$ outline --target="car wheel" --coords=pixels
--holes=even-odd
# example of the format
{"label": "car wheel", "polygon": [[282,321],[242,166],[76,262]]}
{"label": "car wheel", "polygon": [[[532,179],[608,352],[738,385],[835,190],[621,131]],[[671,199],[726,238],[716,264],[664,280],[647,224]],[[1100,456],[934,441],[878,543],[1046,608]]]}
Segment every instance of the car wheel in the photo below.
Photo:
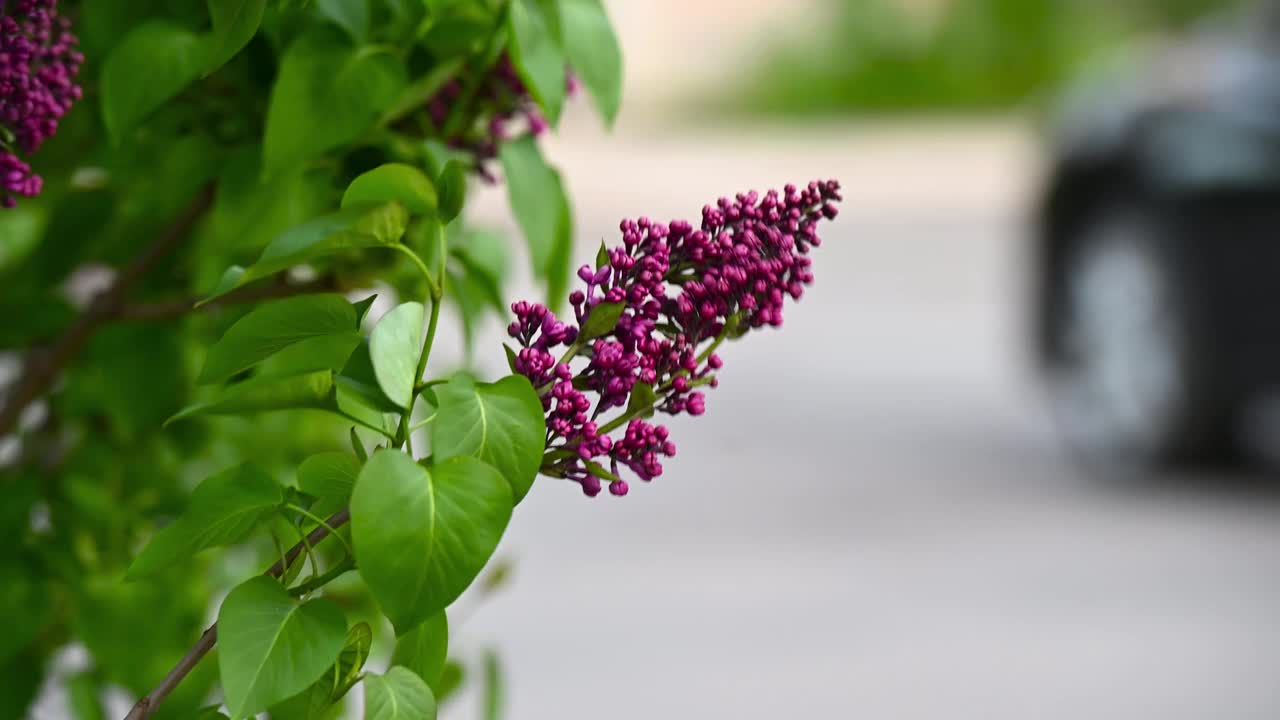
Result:
{"label": "car wheel", "polygon": [[1069,447],[1094,467],[1131,471],[1221,459],[1227,454],[1229,427],[1214,391],[1212,345],[1200,332],[1205,305],[1193,282],[1176,237],[1162,225],[1155,214],[1135,205],[1122,205],[1098,211],[1080,224],[1057,271],[1055,310],[1048,319],[1056,353],[1050,375],[1055,414]]}

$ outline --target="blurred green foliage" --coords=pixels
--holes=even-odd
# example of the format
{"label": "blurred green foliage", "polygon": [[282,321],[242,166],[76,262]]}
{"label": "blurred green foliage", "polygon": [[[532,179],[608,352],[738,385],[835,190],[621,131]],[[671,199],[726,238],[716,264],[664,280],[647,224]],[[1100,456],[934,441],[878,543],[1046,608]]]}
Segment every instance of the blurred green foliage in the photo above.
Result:
{"label": "blurred green foliage", "polygon": [[[499,140],[492,119],[512,120],[534,102],[495,71],[501,59],[537,97],[563,95],[572,53],[587,91],[608,120],[617,112],[622,61],[606,15],[598,0],[63,0],[58,7],[81,37],[83,96],[31,162],[44,179],[44,193],[0,214],[0,532],[0,616],[0,720],[26,717],[43,691],[45,714],[62,699],[75,719],[99,720],[110,692],[137,698],[153,688],[194,643],[228,587],[261,573],[285,548],[339,509],[292,486],[315,487],[298,466],[305,459],[371,447],[389,439],[352,420],[276,402],[275,383],[318,372],[330,383],[363,337],[356,331],[373,294],[383,303],[426,296],[423,256],[449,288],[445,305],[458,315],[464,336],[440,341],[468,347],[479,324],[505,316],[513,237],[469,226],[461,216],[468,175],[493,179],[484,164],[501,164],[503,174],[553,183],[513,190],[517,223],[538,264],[534,274],[560,298],[569,273],[570,209],[560,179],[531,138],[514,155],[476,146]],[[326,706],[348,689],[373,643],[394,642],[365,587],[346,578],[324,589],[354,626],[338,658],[269,668],[288,680],[333,666],[341,686],[321,698]],[[200,480],[250,459],[268,490],[264,509],[224,532],[208,528],[246,514],[234,501],[244,482],[191,495]],[[197,710],[218,695],[219,662],[211,657],[188,676],[152,718],[222,717]],[[270,332],[232,334],[209,363],[210,346],[262,300],[296,294],[293,314],[267,316],[295,334],[282,346]],[[189,412],[187,421],[164,425],[181,408],[239,391],[240,409],[283,411],[248,419]],[[259,667],[255,631],[237,645],[230,631],[218,644],[230,667]],[[246,293],[195,309],[192,303],[222,284],[228,266],[250,266],[230,278]],[[427,110],[446,83],[465,89],[440,123]],[[377,347],[351,366],[350,374],[379,372]],[[150,539],[159,548],[126,579],[126,571]],[[433,636],[433,673],[444,673],[444,643]],[[335,542],[314,550],[327,567],[338,566]],[[539,442],[543,431],[542,407],[535,400],[530,425]],[[448,690],[460,683],[462,667],[449,663]],[[69,672],[59,658],[77,651],[81,660]],[[303,570],[300,561],[282,572],[289,583]],[[335,655],[345,627],[329,633]],[[286,701],[271,716],[294,718]],[[509,515],[511,488],[498,478]],[[272,703],[240,694],[241,705]],[[215,556],[198,550],[236,544]],[[510,137],[528,132],[516,119]],[[299,264],[291,276],[266,277]]]}
{"label": "blurred green foliage", "polygon": [[1180,28],[1211,11],[1238,4],[1235,0],[1071,0],[941,0],[935,11],[925,11],[904,0],[831,0],[833,21],[819,25],[818,35],[799,45],[774,46],[751,74],[751,83],[731,101],[736,109],[755,114],[814,115],[865,111],[996,110],[1008,108],[1059,87],[1099,52],[1122,45],[1139,34]]}

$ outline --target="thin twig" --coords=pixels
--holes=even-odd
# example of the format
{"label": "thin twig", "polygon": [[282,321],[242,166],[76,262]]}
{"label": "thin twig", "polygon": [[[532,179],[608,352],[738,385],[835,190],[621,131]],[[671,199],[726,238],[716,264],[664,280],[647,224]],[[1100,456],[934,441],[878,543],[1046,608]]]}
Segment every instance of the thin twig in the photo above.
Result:
{"label": "thin twig", "polygon": [[31,352],[24,363],[23,373],[11,388],[0,411],[0,438],[13,431],[24,409],[48,390],[63,369],[74,360],[101,326],[115,316],[128,294],[162,259],[173,251],[187,238],[199,220],[212,204],[213,186],[206,186],[145,251],[119,272],[110,286],[101,292],[51,347],[42,352]]}
{"label": "thin twig", "polygon": [[[144,720],[152,715],[161,703],[183,680],[198,664],[216,643],[217,628],[216,623],[204,631],[197,642],[152,691],[138,701],[124,720]],[[296,544],[280,559],[275,562],[264,574],[276,578],[282,576],[287,565],[291,564],[304,549],[306,544],[314,545],[330,535],[331,529],[336,530],[349,521],[349,510],[343,509],[329,518],[325,525],[320,526],[311,531],[304,540]]]}

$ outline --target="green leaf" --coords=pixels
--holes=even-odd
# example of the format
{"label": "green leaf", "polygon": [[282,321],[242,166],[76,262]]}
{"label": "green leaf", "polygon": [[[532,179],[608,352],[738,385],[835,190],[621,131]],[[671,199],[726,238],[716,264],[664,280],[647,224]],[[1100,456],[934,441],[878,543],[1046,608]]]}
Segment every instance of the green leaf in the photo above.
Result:
{"label": "green leaf", "polygon": [[602,0],[560,0],[560,9],[566,54],[570,63],[592,96],[599,111],[609,126],[613,124],[620,106],[623,75],[622,53]]}
{"label": "green leaf", "polygon": [[132,29],[107,58],[103,67],[101,83],[103,117],[108,133],[117,142],[147,116],[200,76],[207,64],[208,51],[206,41],[195,33],[168,21],[152,20]]}
{"label": "green leaf", "polygon": [[354,303],[353,306],[357,314],[357,331],[359,329],[377,297],[377,294],[373,294],[364,299]]}
{"label": "green leaf", "polygon": [[432,424],[432,445],[434,457],[441,460],[457,456],[474,456],[494,467],[509,482],[514,502],[518,503],[529,491],[540,466],[545,443],[545,421],[543,407],[535,390],[525,376],[511,375],[495,383],[478,383],[463,375],[435,388],[438,401],[438,417]]}
{"label": "green leaf", "polygon": [[304,262],[343,250],[382,247],[396,244],[403,235],[408,219],[407,211],[398,202],[383,205],[350,207],[335,213],[316,218],[293,227],[273,239],[264,250],[259,260],[248,268],[232,267],[227,270],[211,294],[199,303],[197,307],[248,283]]}
{"label": "green leaf", "polygon": [[510,52],[518,73],[553,125],[558,122],[564,98],[566,85],[565,56],[558,43],[559,18],[546,10],[546,4],[533,0],[513,0],[509,9],[508,22],[512,40]]}
{"label": "green leaf", "polygon": [[423,335],[424,307],[421,303],[409,302],[396,307],[381,318],[371,333],[369,347],[371,360],[378,385],[387,396],[401,408],[410,408],[415,386],[418,361],[422,349]]}
{"label": "green leaf", "polygon": [[626,411],[628,415],[638,411],[641,413],[636,417],[648,418],[653,416],[654,412],[653,407],[657,400],[656,393],[651,383],[636,383],[633,387],[629,402]]}
{"label": "green leaf", "polygon": [[344,499],[349,497],[361,467],[360,461],[351,454],[343,452],[326,452],[309,457],[300,464],[297,473],[299,490],[315,497],[336,497]]}
{"label": "green leaf", "polygon": [[478,315],[486,306],[500,317],[504,317],[508,311],[504,286],[507,273],[507,243],[505,238],[498,233],[481,231],[468,231],[461,242],[451,249],[451,253],[466,272],[448,284],[459,302],[469,301],[476,305],[475,309]]}
{"label": "green leaf", "polygon": [[447,657],[448,641],[448,623],[446,613],[441,611],[407,633],[398,638],[392,659],[392,665],[404,666],[420,677],[434,690],[441,679]]}
{"label": "green leaf", "polygon": [[370,675],[364,679],[366,698],[365,720],[435,720],[437,713],[436,701],[430,689],[423,680],[403,667],[392,667],[384,676]]}
{"label": "green leaf", "polygon": [[229,156],[217,183],[217,193],[211,217],[209,246],[237,256],[244,252],[259,252],[270,240],[292,227],[331,210],[331,178],[324,168],[306,169],[279,173],[263,179],[261,146],[247,144]]}
{"label": "green leaf", "polygon": [[359,674],[370,655],[373,640],[372,629],[368,623],[362,622],[351,627],[348,632],[346,641],[335,666],[335,676],[334,694],[330,697],[335,702],[343,696],[359,679]]}
{"label": "green leaf", "polygon": [[610,264],[610,259],[608,249],[602,240],[595,259],[595,266],[597,271],[605,266]]}
{"label": "green leaf", "polygon": [[456,457],[425,469],[401,451],[385,450],[375,453],[361,471],[351,502],[352,536],[359,571],[383,611],[400,632],[406,632],[447,607],[471,584],[497,547],[512,512],[511,488],[497,471],[474,458]]}
{"label": "green leaf", "polygon": [[354,392],[362,396],[369,405],[385,413],[400,413],[402,409],[383,392],[379,386],[373,366],[368,342],[363,342],[355,350],[342,370],[338,380],[340,386],[350,386]]}
{"label": "green leaf", "polygon": [[572,237],[571,209],[558,172],[546,164],[534,139],[528,136],[503,144],[499,152],[507,184],[509,201],[528,245],[535,275],[546,279],[548,291],[548,304],[555,308],[562,301],[569,278]]}
{"label": "green leaf", "polygon": [[293,344],[274,354],[259,366],[259,373],[265,375],[290,375],[326,369],[336,371],[342,369],[354,351],[365,339],[357,331],[348,331],[338,334],[308,338]]}
{"label": "green leaf", "polygon": [[587,469],[590,474],[600,479],[612,482],[620,481],[621,478],[607,469],[602,465],[593,461],[587,461],[585,464]]}
{"label": "green leaf", "polygon": [[205,383],[222,381],[299,342],[313,338],[338,335],[360,337],[356,331],[356,313],[352,305],[339,294],[316,294],[283,299],[259,306],[232,325],[210,349],[198,381]]}
{"label": "green leaf", "polygon": [[355,46],[335,29],[325,27],[313,30],[297,39],[285,53],[268,105],[264,143],[264,171],[269,174],[300,163],[335,147],[351,142],[373,126],[378,116],[396,100],[406,81],[405,70],[401,62],[384,48]]}
{"label": "green leaf", "polygon": [[247,272],[245,267],[238,265],[230,265],[223,273],[209,295],[195,304],[197,308],[208,302],[232,291],[252,280],[244,278]]}
{"label": "green leaf", "polygon": [[616,326],[626,305],[622,302],[601,302],[591,308],[582,329],[582,337],[586,339],[592,339],[611,333]]}
{"label": "green leaf", "polygon": [[256,33],[261,23],[267,0],[207,0],[208,7],[213,26],[212,35],[204,72],[207,75],[218,69],[245,47]]}
{"label": "green leaf", "polygon": [[385,126],[424,106],[447,82],[455,76],[464,63],[464,58],[454,58],[436,63],[428,73],[411,82],[402,92],[394,104],[386,110],[377,123],[381,126]]}
{"label": "green leaf", "polygon": [[288,376],[260,376],[225,387],[214,397],[208,401],[188,406],[166,421],[165,425],[199,415],[224,415],[245,414],[290,409],[333,409],[334,380],[332,371],[324,370]]}
{"label": "green leaf", "polygon": [[372,642],[372,632],[368,623],[361,622],[351,627],[342,650],[333,666],[301,693],[270,707],[271,720],[335,720],[338,709],[336,705],[360,678],[360,673],[370,653]]}
{"label": "green leaf", "polygon": [[437,202],[436,189],[429,178],[419,169],[403,163],[388,163],[368,171],[355,178],[348,187],[342,199],[341,207],[398,201],[413,214],[429,214],[436,210]]}
{"label": "green leaf", "polygon": [[440,191],[440,221],[446,224],[453,221],[461,212],[464,206],[466,197],[466,178],[464,165],[456,160],[450,160],[446,164],[437,181]]}
{"label": "green leaf", "polygon": [[403,234],[407,219],[405,208],[396,202],[381,205],[350,207],[299,225],[272,240],[264,250],[258,261],[246,270],[246,276],[252,279],[266,276],[300,263],[335,251],[395,245]]}
{"label": "green leaf", "polygon": [[316,6],[320,14],[331,20],[348,32],[357,41],[363,40],[368,32],[369,22],[369,5],[368,0],[317,0]]}
{"label": "green leaf", "polygon": [[192,494],[188,510],[174,522],[157,533],[130,566],[127,577],[134,579],[149,575],[186,559],[207,548],[230,545],[242,541],[283,503],[282,489],[271,476],[255,465],[243,464],[207,478],[196,487]]}
{"label": "green leaf", "polygon": [[218,616],[219,666],[226,704],[234,719],[240,720],[304,690],[332,665],[343,648],[346,636],[346,622],[342,609],[330,599],[318,598],[298,605],[275,579],[258,575],[232,590],[223,603]]}

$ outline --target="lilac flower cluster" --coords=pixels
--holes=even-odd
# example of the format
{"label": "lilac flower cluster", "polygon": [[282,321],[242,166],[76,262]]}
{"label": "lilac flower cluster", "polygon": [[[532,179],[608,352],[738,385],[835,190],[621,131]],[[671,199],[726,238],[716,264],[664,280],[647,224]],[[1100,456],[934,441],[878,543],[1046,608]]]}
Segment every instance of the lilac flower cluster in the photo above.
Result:
{"label": "lilac flower cluster", "polygon": [[18,155],[31,153],[56,132],[59,120],[81,96],[81,88],[74,83],[84,56],[76,50],[78,40],[70,31],[70,21],[58,15],[55,0],[0,0],[0,207],[14,207],[17,196],[35,197],[42,189],[42,181]]}
{"label": "lilac flower cluster", "polygon": [[[473,116],[464,127],[448,128],[450,134],[444,141],[451,147],[471,154],[481,175],[490,181],[494,180],[484,164],[496,157],[499,144],[508,138],[510,125],[522,118],[529,133],[537,137],[547,132],[548,124],[518,73],[509,56],[504,53],[489,74],[481,80],[472,102]],[[450,80],[427,102],[427,113],[437,128],[445,129],[450,113],[457,103],[463,100],[464,88],[455,80]],[[578,81],[570,74],[567,88],[570,95],[576,93]]]}
{"label": "lilac flower cluster", "polygon": [[[700,229],[682,220],[663,224],[645,218],[621,221],[622,245],[600,252],[596,266],[584,265],[577,273],[585,287],[570,294],[576,324],[562,322],[543,305],[520,302],[512,306],[516,319],[507,330],[521,347],[511,355],[513,371],[528,377],[539,392],[547,412],[547,448],[542,472],[578,482],[589,497],[600,493],[606,480],[613,495],[626,495],[630,486],[617,473],[624,466],[645,482],[663,474],[662,460],[677,453],[666,428],[645,420],[654,413],[701,415],[705,412],[705,395],[697,388],[718,386],[715,374],[724,364],[715,351],[722,342],[758,328],[781,326],[786,298],[798,300],[813,281],[809,252],[821,242],[816,229],[820,220],[836,218],[841,194],[837,181],[814,182],[803,188],[788,186],[781,192],[747,193],[704,207]],[[616,407],[624,410],[602,423],[601,415]],[[587,359],[576,370],[571,366],[577,358]],[[623,428],[621,438],[610,435]]]}

